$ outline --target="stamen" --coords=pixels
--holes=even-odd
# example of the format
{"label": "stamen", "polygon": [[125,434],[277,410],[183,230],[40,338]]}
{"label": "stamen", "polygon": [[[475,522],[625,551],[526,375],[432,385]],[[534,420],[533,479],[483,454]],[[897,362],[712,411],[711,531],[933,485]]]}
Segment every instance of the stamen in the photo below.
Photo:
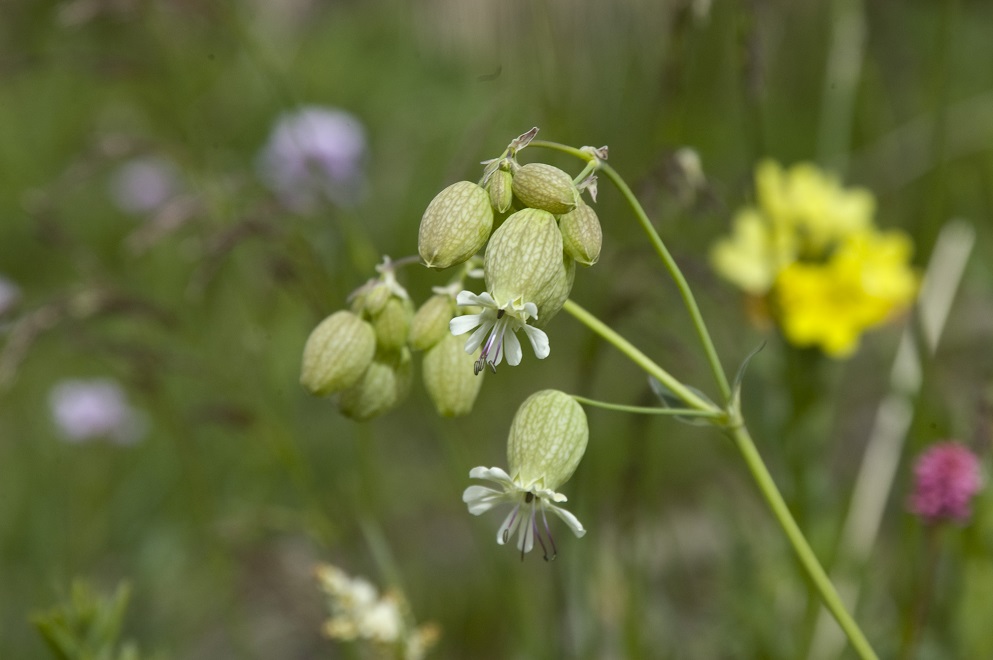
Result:
{"label": "stamen", "polygon": [[[496,371],[495,362],[500,353],[502,335],[498,331],[500,326],[496,325],[491,332],[484,345],[481,351],[479,359],[474,364],[474,374],[478,376],[482,371],[487,364],[495,374]],[[495,356],[491,359],[489,355],[491,350],[494,350],[495,345]]]}
{"label": "stamen", "polygon": [[[547,519],[544,507],[542,507],[541,512],[546,534],[547,534],[549,542],[552,548],[552,555],[551,560],[554,560],[557,556],[557,550]],[[546,561],[548,561],[548,557],[546,555]]]}
{"label": "stamen", "polygon": [[[530,519],[528,526],[523,530],[524,532],[523,542],[521,546],[521,561],[523,562],[525,553],[529,549],[529,545],[533,548],[533,537],[537,535],[537,529],[534,516],[534,508],[532,507]],[[543,542],[542,545],[544,547]]]}
{"label": "stamen", "polygon": [[532,511],[531,522],[533,532],[535,536],[538,540],[542,548],[543,552],[543,558],[547,563],[549,560],[547,549],[544,542],[538,529],[536,517]]}
{"label": "stamen", "polygon": [[516,518],[520,508],[519,504],[517,507],[515,507],[510,520],[506,528],[503,533],[503,541],[505,545],[509,541],[509,537],[511,533],[515,528],[515,524]]}

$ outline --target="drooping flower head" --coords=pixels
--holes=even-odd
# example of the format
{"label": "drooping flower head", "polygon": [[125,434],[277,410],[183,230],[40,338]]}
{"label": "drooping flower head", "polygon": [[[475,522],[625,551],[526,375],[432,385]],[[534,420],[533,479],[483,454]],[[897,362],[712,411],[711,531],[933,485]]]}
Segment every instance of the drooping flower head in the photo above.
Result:
{"label": "drooping flower head", "polygon": [[323,201],[345,204],[355,203],[363,182],[363,162],[367,147],[365,132],[361,122],[354,116],[341,110],[312,106],[308,106],[279,118],[259,158],[259,172],[263,180],[288,208],[300,211],[312,211]]}
{"label": "drooping flower head", "polygon": [[961,523],[966,523],[971,515],[971,501],[982,486],[979,460],[971,450],[961,443],[949,441],[936,444],[924,451],[916,460],[914,466],[914,488],[909,501],[909,509],[930,525],[945,520]]}
{"label": "drooping flower head", "polygon": [[533,394],[519,408],[512,423],[508,441],[508,461],[509,473],[497,467],[477,467],[470,471],[470,478],[493,481],[500,489],[474,485],[464,490],[463,499],[472,515],[479,515],[501,504],[508,503],[513,507],[497,531],[497,542],[503,546],[516,532],[517,545],[522,557],[533,549],[536,540],[541,546],[546,560],[555,558],[557,551],[547,519],[548,510],[562,519],[578,538],[587,532],[573,514],[559,507],[568,498],[555,491],[572,476],[585,451],[589,434],[586,416],[580,405],[571,397],[557,390],[545,390]]}
{"label": "drooping flower head", "polygon": [[537,309],[534,303],[522,303],[520,298],[501,307],[488,292],[476,295],[464,290],[457,297],[457,305],[482,307],[482,311],[477,314],[468,314],[455,317],[450,321],[450,331],[456,336],[464,334],[476,328],[475,332],[466,340],[464,348],[465,352],[471,354],[482,346],[479,357],[474,364],[474,373],[479,375],[487,365],[493,372],[506,356],[508,364],[515,366],[519,364],[523,356],[520,342],[516,335],[517,331],[523,330],[532,344],[536,357],[543,360],[549,353],[548,337],[544,332],[528,324],[528,321],[537,317]]}
{"label": "drooping flower head", "polygon": [[547,335],[535,326],[546,323],[561,308],[571,289],[574,267],[572,260],[564,256],[563,240],[554,217],[545,210],[526,209],[512,215],[493,233],[486,250],[484,264],[486,291],[478,295],[465,290],[457,296],[457,305],[482,307],[482,312],[455,317],[449,326],[453,335],[462,335],[477,327],[464,346],[468,354],[483,346],[475,367],[477,375],[486,365],[494,369],[505,358],[512,366],[520,363],[523,354],[515,332],[522,330],[526,333],[539,360],[547,357],[549,350]]}
{"label": "drooping flower head", "polygon": [[760,163],[755,176],[756,205],[737,212],[731,235],[716,242],[710,254],[715,271],[752,296],[763,298],[790,343],[802,347],[813,346],[836,358],[852,354],[862,333],[889,320],[911,304],[917,290],[917,276],[910,264],[912,245],[908,237],[899,231],[880,232],[873,223],[875,201],[867,189],[844,189],[838,181],[810,164],[799,164],[785,170],[771,160]]}
{"label": "drooping flower head", "polygon": [[79,380],[71,379],[60,382],[50,393],[50,407],[55,422],[66,441],[75,443],[100,438],[108,439],[119,444],[131,444],[140,439],[145,430],[145,421],[129,404],[122,388],[113,380],[105,379]]}

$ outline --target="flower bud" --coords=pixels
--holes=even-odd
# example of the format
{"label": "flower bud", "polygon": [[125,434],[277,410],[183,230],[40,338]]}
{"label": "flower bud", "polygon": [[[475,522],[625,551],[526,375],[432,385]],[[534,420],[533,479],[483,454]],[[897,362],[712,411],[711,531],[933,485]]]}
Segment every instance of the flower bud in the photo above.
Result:
{"label": "flower bud", "polygon": [[367,290],[356,299],[359,307],[359,311],[371,317],[379,315],[393,296],[391,288],[383,282],[379,282]]}
{"label": "flower bud", "polygon": [[380,312],[373,319],[373,326],[376,334],[377,344],[380,349],[385,352],[398,351],[406,345],[411,319],[414,313],[412,303],[407,299],[403,299],[392,295]]}
{"label": "flower bud", "polygon": [[498,170],[493,173],[488,182],[487,187],[491,205],[496,212],[500,213],[504,213],[510,209],[512,203],[513,195],[512,183],[513,177],[510,172],[503,170]]}
{"label": "flower bud", "polygon": [[567,213],[576,207],[578,199],[578,193],[571,177],[564,171],[556,167],[541,163],[530,163],[521,167],[514,173],[512,186],[513,192],[523,203],[532,208],[541,209],[556,215]]}
{"label": "flower bud", "polygon": [[473,182],[463,181],[449,186],[439,193],[430,203],[421,219],[418,238],[419,254],[427,266],[437,269],[443,269],[466,261],[484,246],[492,230],[493,213],[488,192]]}
{"label": "flower bud", "polygon": [[439,341],[426,353],[422,364],[424,385],[439,414],[444,417],[454,417],[468,414],[472,409],[483,381],[484,371],[475,376],[473,367],[476,357],[472,354],[466,353],[463,339],[446,332],[446,336]]}
{"label": "flower bud", "polygon": [[563,244],[565,252],[579,263],[585,266],[591,266],[597,262],[599,258],[602,244],[602,232],[600,223],[594,208],[582,203],[572,211],[561,216],[559,220],[559,227],[563,237]]}
{"label": "flower bud", "polygon": [[486,289],[502,305],[521,297],[525,303],[532,300],[544,289],[554,282],[562,267],[563,250],[562,238],[554,218],[550,213],[536,209],[525,209],[510,216],[494,233],[487,247],[484,262]]}
{"label": "flower bud", "polygon": [[334,313],[319,324],[308,337],[303,354],[300,382],[313,394],[322,396],[343,390],[356,384],[369,366],[374,356],[376,341],[375,333],[371,325],[349,311],[342,310]]}
{"label": "flower bud", "polygon": [[508,462],[511,478],[523,485],[535,484],[553,491],[570,478],[581,460],[587,446],[589,431],[586,416],[581,406],[569,395],[557,390],[543,390],[532,395],[520,406],[513,420],[508,440]]}
{"label": "flower bud", "polygon": [[417,350],[428,350],[446,336],[450,336],[449,323],[455,312],[455,303],[451,295],[439,294],[431,297],[418,309],[411,322],[408,340],[412,349]]}
{"label": "flower bud", "polygon": [[390,355],[377,355],[359,381],[351,387],[342,391],[337,403],[341,413],[356,421],[367,421],[387,412],[404,400],[409,393],[412,377],[412,363],[410,351],[404,347],[401,352]]}

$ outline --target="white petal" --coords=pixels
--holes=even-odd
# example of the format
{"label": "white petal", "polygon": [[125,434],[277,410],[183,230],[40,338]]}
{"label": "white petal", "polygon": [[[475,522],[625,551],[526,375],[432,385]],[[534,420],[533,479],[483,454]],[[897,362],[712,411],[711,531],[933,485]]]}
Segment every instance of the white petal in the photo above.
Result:
{"label": "white petal", "polygon": [[520,364],[523,355],[520,343],[515,333],[511,331],[506,333],[504,339],[503,348],[508,364],[515,366]]}
{"label": "white petal", "polygon": [[537,319],[537,308],[534,302],[529,302],[524,304],[523,308],[525,312],[529,317]]}
{"label": "white petal", "polygon": [[464,334],[483,323],[483,314],[472,314],[468,315],[457,316],[451,319],[449,326],[451,334],[458,336]]}
{"label": "white petal", "polygon": [[463,290],[457,294],[456,299],[457,306],[469,306],[484,305],[480,301],[480,297],[468,290]]}
{"label": "white petal", "polygon": [[519,515],[520,506],[515,506],[510,513],[506,516],[497,533],[497,542],[502,546],[505,542],[505,538],[509,538],[514,532],[520,523],[521,517]]}
{"label": "white petal", "polygon": [[523,328],[529,339],[533,348],[535,354],[538,359],[543,359],[549,355],[550,351],[548,338],[546,333],[539,329],[525,324]]}
{"label": "white petal", "polygon": [[490,332],[493,327],[493,323],[490,321],[485,321],[469,338],[466,342],[465,347],[465,352],[471,354],[476,351],[489,335]]}
{"label": "white petal", "polygon": [[575,515],[568,511],[559,507],[550,504],[546,504],[546,507],[556,514],[561,519],[562,519],[578,538],[585,535],[586,531],[582,524]]}
{"label": "white petal", "polygon": [[513,482],[509,475],[502,469],[498,467],[492,467],[488,468],[483,466],[479,466],[472,469],[469,474],[470,478],[490,480],[508,486],[513,486]]}
{"label": "white petal", "polygon": [[497,335],[493,344],[497,348],[487,356],[487,361],[492,362],[494,367],[499,365],[504,358],[504,354],[505,350],[504,345],[504,337],[507,327],[506,323],[498,323],[494,331]]}
{"label": "white petal", "polygon": [[507,493],[478,485],[471,485],[463,493],[463,502],[467,504],[469,513],[473,515],[479,515],[489,510],[508,499]]}
{"label": "white petal", "polygon": [[521,520],[521,528],[519,534],[517,546],[518,550],[522,550],[525,554],[531,551],[534,545],[534,529],[533,508],[530,516],[521,515],[522,519],[526,517],[528,520]]}

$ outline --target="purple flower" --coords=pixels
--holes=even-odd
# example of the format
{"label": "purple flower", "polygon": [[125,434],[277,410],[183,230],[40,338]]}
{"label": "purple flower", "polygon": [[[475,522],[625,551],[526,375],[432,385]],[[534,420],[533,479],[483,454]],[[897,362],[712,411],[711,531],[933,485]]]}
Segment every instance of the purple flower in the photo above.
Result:
{"label": "purple flower", "polygon": [[55,422],[64,438],[69,442],[76,443],[98,438],[105,438],[120,444],[131,444],[138,441],[144,433],[146,425],[144,420],[128,403],[121,387],[114,381],[107,379],[77,380],[70,379],[63,381],[54,387],[49,396],[50,408]]}
{"label": "purple flower", "polygon": [[155,156],[135,158],[121,166],[112,177],[109,188],[111,198],[117,207],[126,213],[137,214],[147,214],[160,209],[176,195],[180,187],[179,174],[176,168],[171,162]]}
{"label": "purple flower", "polygon": [[909,510],[931,524],[946,520],[965,523],[971,515],[970,501],[982,486],[979,461],[975,454],[962,443],[949,441],[932,445],[918,457],[914,466],[914,489],[909,502]]}
{"label": "purple flower", "polygon": [[287,207],[297,211],[312,211],[324,200],[342,204],[351,204],[357,200],[363,183],[362,165],[367,148],[365,132],[360,121],[344,111],[311,106],[280,116],[260,156],[258,165],[260,176]]}

